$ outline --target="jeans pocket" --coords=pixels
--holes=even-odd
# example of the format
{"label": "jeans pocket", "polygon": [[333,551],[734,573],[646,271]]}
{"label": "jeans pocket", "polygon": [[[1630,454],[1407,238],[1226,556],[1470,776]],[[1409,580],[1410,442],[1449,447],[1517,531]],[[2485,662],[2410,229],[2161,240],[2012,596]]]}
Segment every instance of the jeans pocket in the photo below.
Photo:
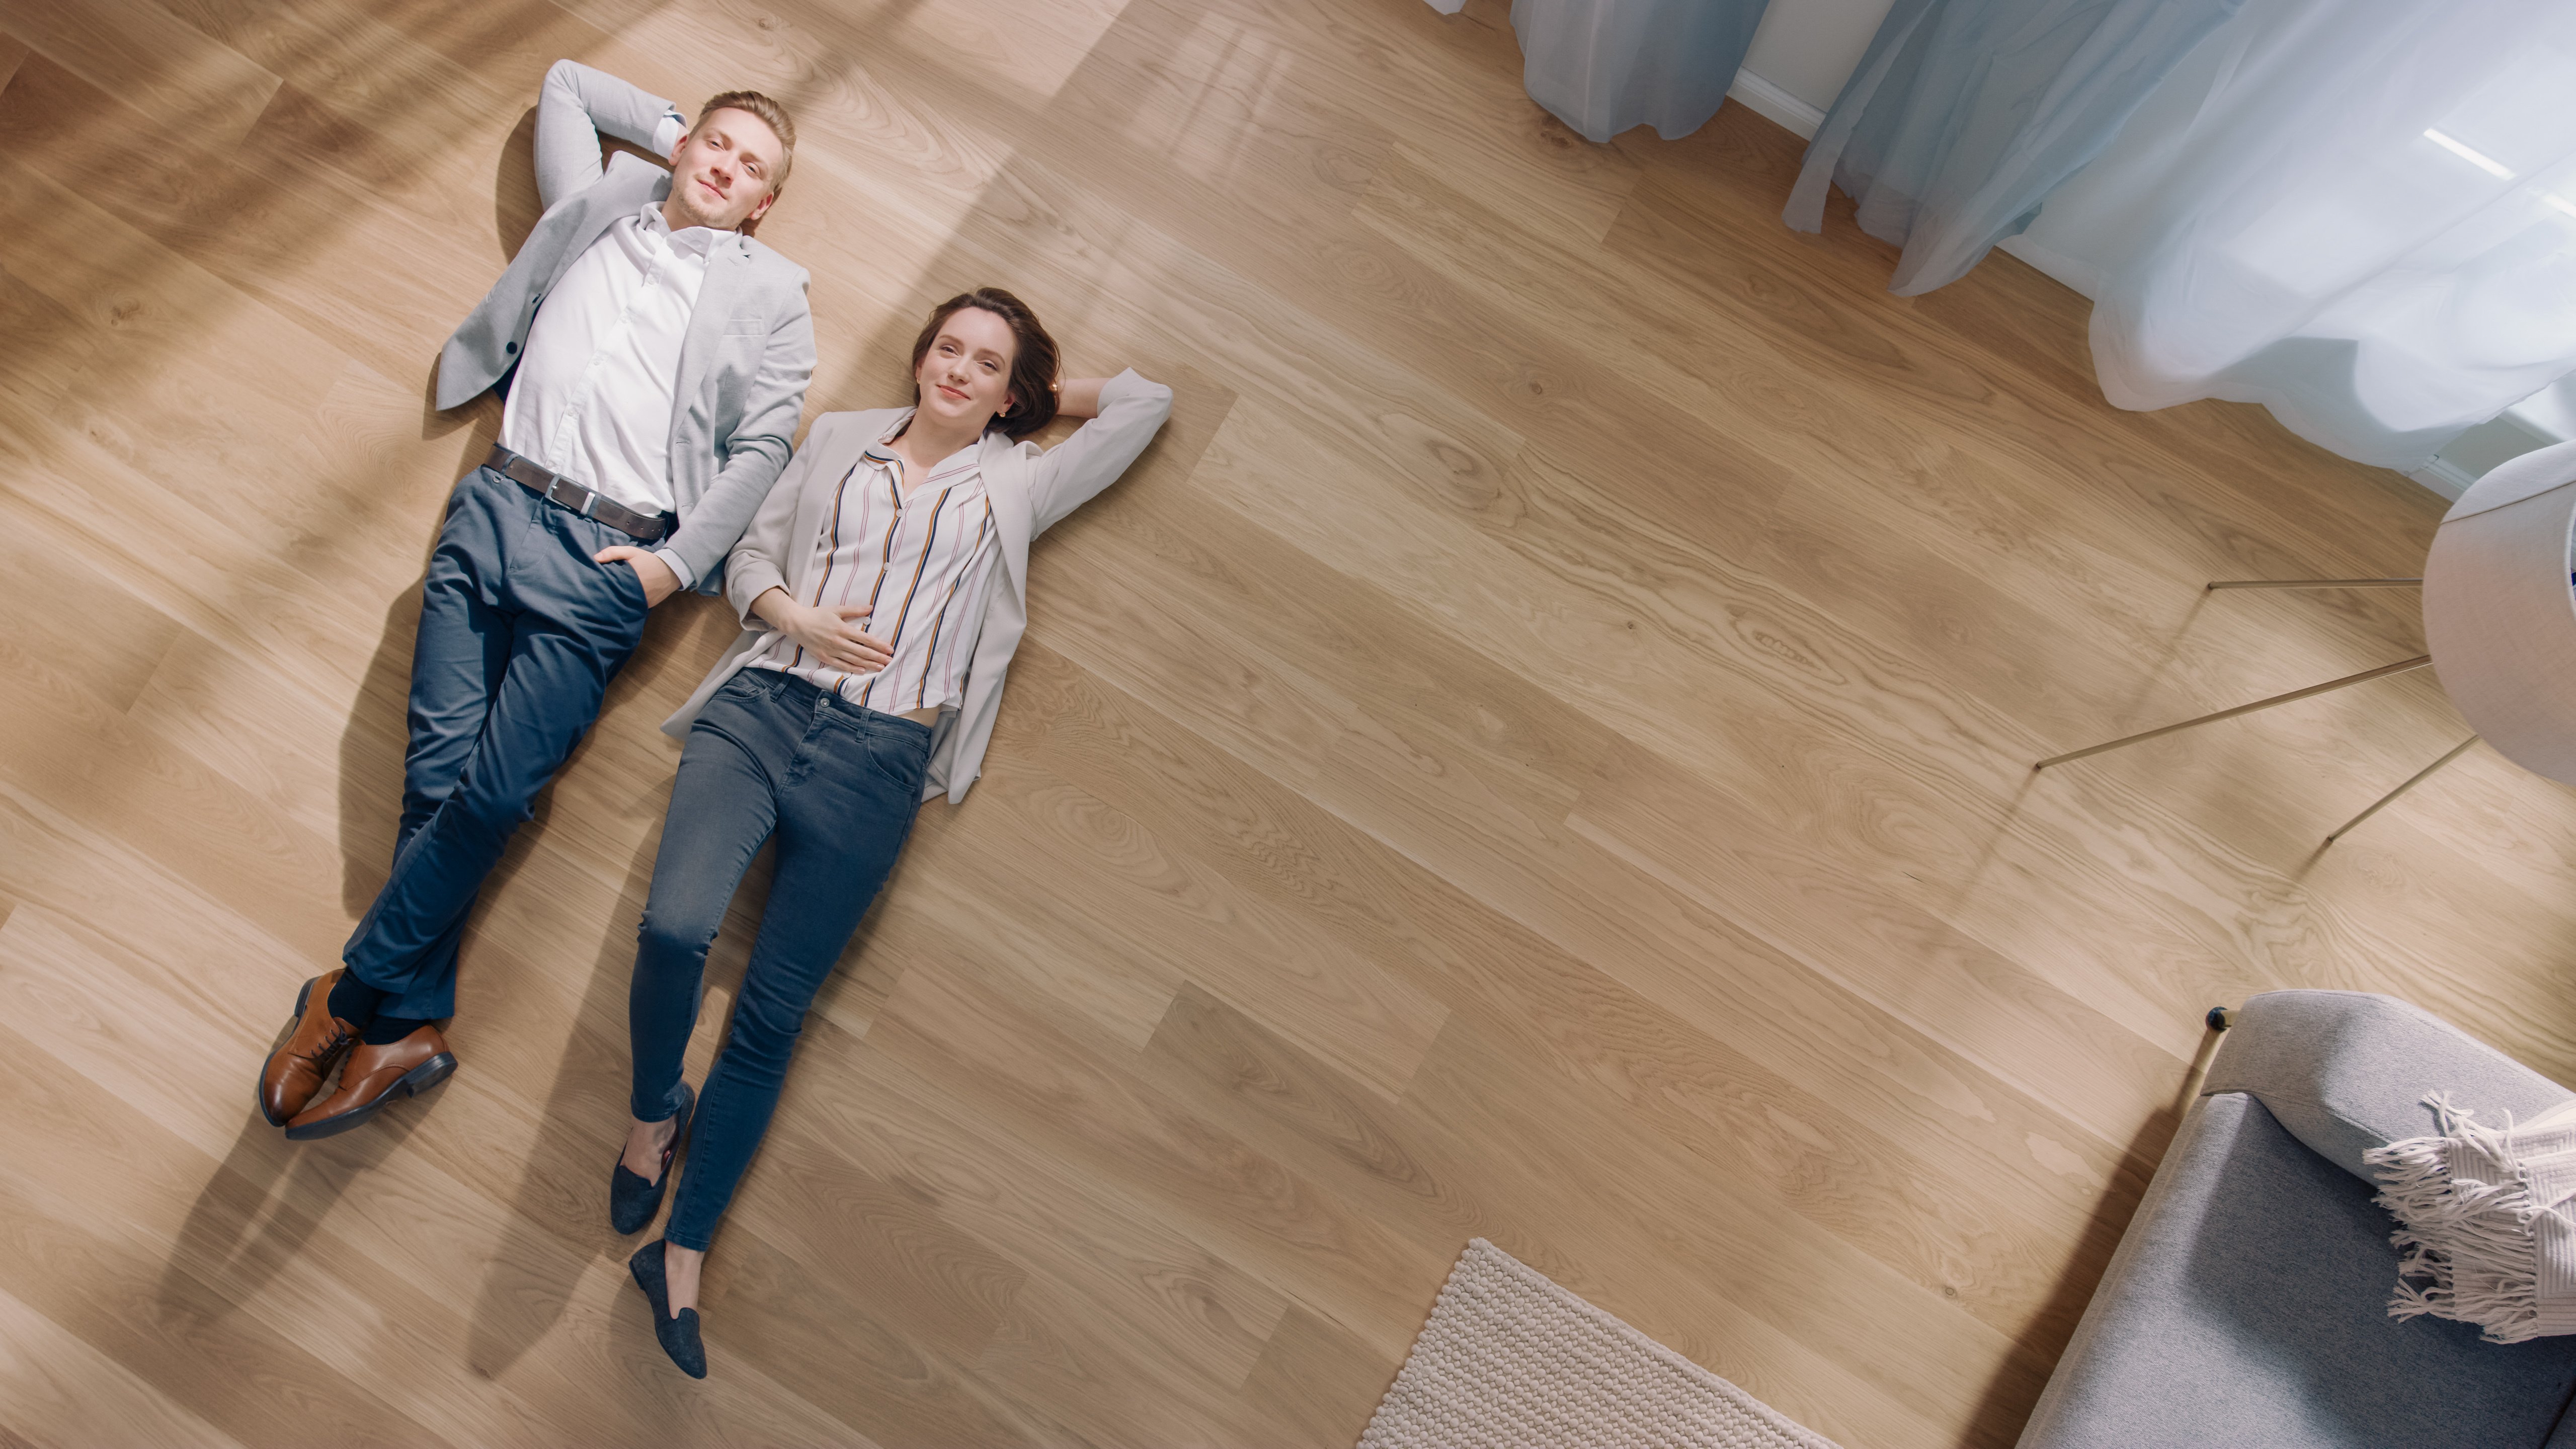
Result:
{"label": "jeans pocket", "polygon": [[615,560],[601,566],[613,576],[622,595],[639,614],[649,611],[650,605],[640,571],[631,561]]}
{"label": "jeans pocket", "polygon": [[907,731],[874,725],[855,727],[853,745],[865,755],[866,768],[871,777],[880,783],[898,790],[917,794],[921,788],[927,762],[927,745]]}

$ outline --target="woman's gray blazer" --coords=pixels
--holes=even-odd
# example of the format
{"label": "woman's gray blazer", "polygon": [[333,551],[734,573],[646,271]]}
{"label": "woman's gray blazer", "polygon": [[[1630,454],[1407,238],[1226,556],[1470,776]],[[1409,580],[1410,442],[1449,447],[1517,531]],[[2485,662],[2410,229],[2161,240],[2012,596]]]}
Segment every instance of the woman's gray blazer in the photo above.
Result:
{"label": "woman's gray blazer", "polygon": [[[978,776],[997,712],[1007,668],[1027,625],[1028,550],[1033,539],[1114,482],[1150,442],[1170,413],[1172,391],[1128,370],[1103,385],[1099,414],[1053,450],[988,432],[979,449],[979,467],[991,502],[1004,568],[990,592],[972,649],[962,699],[944,704],[936,721],[924,799],[944,793],[957,804]],[[749,654],[772,635],[750,606],[773,586],[802,600],[820,563],[819,541],[831,502],[865,447],[885,435],[909,408],[823,414],[817,420],[789,469],[731,554],[726,595],[745,629],[683,707],[662,725],[664,732],[681,738],[716,691],[744,667]]]}

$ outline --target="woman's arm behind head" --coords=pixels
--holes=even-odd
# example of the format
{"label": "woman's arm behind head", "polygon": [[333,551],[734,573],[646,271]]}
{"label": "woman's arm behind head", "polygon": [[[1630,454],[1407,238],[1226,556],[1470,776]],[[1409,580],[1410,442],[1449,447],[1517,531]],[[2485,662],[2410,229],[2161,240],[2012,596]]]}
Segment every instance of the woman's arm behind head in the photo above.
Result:
{"label": "woman's arm behind head", "polygon": [[1063,382],[1057,393],[1059,414],[1089,418],[1072,437],[1040,456],[1032,466],[1030,484],[1036,532],[1042,533],[1114,482],[1140,455],[1169,416],[1173,395],[1169,387],[1144,379],[1130,369],[1109,380],[1085,379]]}
{"label": "woman's arm behind head", "polygon": [[1057,415],[1088,420],[1099,416],[1101,390],[1112,380],[1103,378],[1088,378],[1065,381],[1056,386]]}

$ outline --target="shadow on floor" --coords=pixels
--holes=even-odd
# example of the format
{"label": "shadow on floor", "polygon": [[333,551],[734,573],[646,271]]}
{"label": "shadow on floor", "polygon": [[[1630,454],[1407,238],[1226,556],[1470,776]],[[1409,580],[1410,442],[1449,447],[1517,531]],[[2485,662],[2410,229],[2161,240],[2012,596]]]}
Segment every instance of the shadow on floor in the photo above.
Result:
{"label": "shadow on floor", "polygon": [[[279,1128],[270,1126],[250,1099],[254,1073],[245,1071],[242,1081],[246,1121],[225,1159],[204,1184],[180,1230],[156,1297],[160,1307],[192,1311],[203,1299],[187,1280],[212,1288],[227,1307],[237,1309],[300,1253],[350,1182],[399,1150],[428,1110],[433,1110],[444,1091],[433,1088],[413,1110],[383,1114],[364,1130],[305,1144],[287,1142]],[[269,1048],[283,1042],[293,1023],[290,1018]]]}
{"label": "shadow on floor", "polygon": [[[354,917],[363,916],[387,877],[402,804],[410,674],[427,567],[444,520],[444,512],[420,540],[420,570],[409,586],[387,605],[383,626],[339,740],[337,777],[343,908]],[[481,463],[497,433],[500,415],[497,401],[488,395],[463,409],[441,414],[426,391],[423,402],[423,437],[437,437],[464,427],[456,473],[460,477]]]}
{"label": "shadow on floor", "polygon": [[2054,1288],[2016,1340],[2015,1349],[1986,1388],[1961,1440],[1963,1449],[2007,1449],[2018,1440],[2040,1396],[2097,1289],[2165,1153],[2197,1095],[2222,1038],[2217,1032],[2204,1030],[2202,1043],[2172,1101],[2146,1119],[2129,1143],[2120,1170],[2102,1194]]}

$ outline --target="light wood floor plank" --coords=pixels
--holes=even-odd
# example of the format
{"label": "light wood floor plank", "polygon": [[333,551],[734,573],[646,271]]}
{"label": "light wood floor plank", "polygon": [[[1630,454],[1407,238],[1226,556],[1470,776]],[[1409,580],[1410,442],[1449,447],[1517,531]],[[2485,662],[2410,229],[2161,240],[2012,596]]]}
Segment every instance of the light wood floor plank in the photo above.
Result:
{"label": "light wood floor plank", "polygon": [[10,1442],[60,1449],[101,1441],[198,1444],[213,1449],[234,1449],[242,1443],[161,1396],[151,1385],[13,1296],[0,1292],[0,1383],[5,1383],[6,1421],[0,1432],[14,1436]]}
{"label": "light wood floor plank", "polygon": [[1054,1284],[1052,1303],[1077,1305],[1081,1314],[1115,1330],[1101,1335],[1226,1386],[1243,1382],[1288,1303],[1281,1293],[1153,1213],[1140,1212],[1123,1184],[1099,1181],[1048,1149],[1032,1150],[941,1082],[872,1043],[863,1049],[827,1036],[817,1043],[869,1090],[816,1104],[815,1125],[794,1130],[830,1142],[866,1171],[928,1201],[952,1226],[1006,1254],[1030,1276]]}
{"label": "light wood floor plank", "polygon": [[165,126],[186,131],[217,147],[237,143],[255,122],[279,85],[278,76],[188,25],[151,0],[67,0],[59,5],[13,6],[0,25],[32,51],[79,74],[101,89],[124,96]]}
{"label": "light wood floor plank", "polygon": [[[1922,1197],[1927,1177],[1895,1138],[1882,1137],[1559,954],[1498,915],[1449,894],[1398,855],[1245,774],[1226,782],[1212,759],[1183,757],[1187,735],[1084,684],[1050,659],[1048,673],[1023,683],[1044,685],[1047,733],[1027,748],[1049,757],[1083,745],[1073,764],[1090,784],[1137,808],[1148,808],[1168,782],[1201,781],[1208,794],[1222,786],[1234,812],[1259,811],[1211,864],[1254,889],[1273,888],[1284,902],[1369,884],[1413,902],[1406,921],[1384,921],[1319,902],[1310,905],[1356,945],[1425,983],[1491,1033],[1509,1036],[1525,1063],[1550,1065],[1568,1081],[1615,1084],[1629,1106],[1702,1152],[1765,1162],[1769,1176],[1823,1220],[1842,1222],[1863,1243],[1907,1264],[1929,1284],[1968,1293],[2015,1322],[2045,1295],[2049,1272],[2023,1250],[1999,1249],[2032,1205],[1975,1195],[1955,1210]],[[2089,1199],[2078,1192],[2065,1199],[2076,1223]],[[1258,1141],[1265,1124],[1254,1118],[1233,1123]],[[1923,1237],[1908,1239],[1888,1229],[1901,1221]],[[1158,1043],[1174,1028],[1169,1014],[1155,1031]],[[1443,1218],[1444,1234],[1462,1220]]]}

